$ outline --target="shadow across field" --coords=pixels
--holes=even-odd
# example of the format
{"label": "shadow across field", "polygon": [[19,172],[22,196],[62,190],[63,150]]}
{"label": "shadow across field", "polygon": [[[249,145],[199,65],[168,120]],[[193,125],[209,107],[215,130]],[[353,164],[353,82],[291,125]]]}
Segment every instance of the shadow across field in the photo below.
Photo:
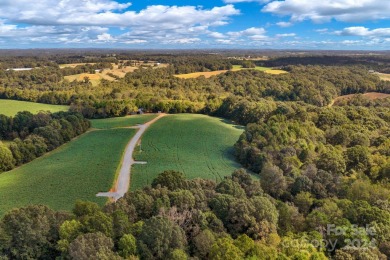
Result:
{"label": "shadow across field", "polygon": [[227,119],[220,118],[220,121],[226,124],[232,125],[232,127],[233,127],[240,130],[245,130],[245,126],[235,124],[235,122]]}

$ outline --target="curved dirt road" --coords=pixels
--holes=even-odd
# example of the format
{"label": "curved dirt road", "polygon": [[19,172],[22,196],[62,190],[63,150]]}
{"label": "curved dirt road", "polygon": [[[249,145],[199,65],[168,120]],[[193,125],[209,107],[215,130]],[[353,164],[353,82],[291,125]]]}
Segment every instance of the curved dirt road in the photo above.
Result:
{"label": "curved dirt road", "polygon": [[123,159],[118,177],[116,181],[114,191],[112,192],[100,192],[95,196],[102,197],[109,197],[115,201],[124,196],[125,193],[129,190],[131,170],[131,166],[138,163],[140,164],[144,164],[147,162],[138,162],[133,159],[133,153],[135,148],[146,129],[157,120],[166,115],[167,114],[161,113],[157,117],[150,121],[142,125],[132,127],[130,128],[135,128],[139,129],[132,139],[130,141],[126,147],[125,153]]}

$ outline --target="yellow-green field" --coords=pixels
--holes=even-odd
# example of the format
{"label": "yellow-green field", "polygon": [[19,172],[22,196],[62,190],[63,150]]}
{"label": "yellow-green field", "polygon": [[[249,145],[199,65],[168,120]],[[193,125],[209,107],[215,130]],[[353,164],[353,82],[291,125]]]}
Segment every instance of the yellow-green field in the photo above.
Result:
{"label": "yellow-green field", "polygon": [[195,72],[195,73],[179,74],[174,76],[180,78],[184,79],[195,78],[202,76],[204,76],[206,78],[210,78],[212,76],[218,75],[224,73],[228,71],[229,70],[218,70],[220,71],[203,72]]}
{"label": "yellow-green field", "polygon": [[[217,70],[219,71],[203,72],[199,72],[183,74],[178,74],[174,76],[183,79],[196,78],[202,76],[206,78],[210,78],[212,76],[218,75],[220,74],[225,73],[229,70]],[[233,65],[233,68],[229,71],[238,71],[246,69],[252,69],[256,70],[263,71],[266,73],[276,75],[285,73],[289,73],[287,71],[276,69],[265,67],[256,66],[255,68],[244,68],[243,69],[241,65]]]}
{"label": "yellow-green field", "polygon": [[0,99],[0,114],[2,114],[8,116],[13,116],[17,114],[18,112],[23,111],[28,111],[34,114],[38,113],[40,111],[49,111],[53,113],[56,112],[69,110],[69,106],[55,105],[45,104],[30,102],[20,101],[10,100],[6,100]]}
{"label": "yellow-green field", "polygon": [[71,82],[76,80],[77,81],[84,81],[85,77],[88,77],[89,81],[91,82],[93,86],[97,86],[100,82],[103,77],[102,76],[102,75],[97,74],[81,73],[83,74],[78,74],[66,76],[63,78]]}
{"label": "yellow-green field", "polygon": [[[167,67],[169,64],[147,63],[139,62],[139,66],[123,66],[120,68],[121,64],[117,64],[113,63],[111,64],[113,68],[111,69],[105,69],[99,72],[93,74],[85,73],[66,76],[63,78],[69,81],[73,81],[75,80],[79,81],[83,81],[85,77],[89,77],[90,81],[94,87],[100,83],[101,79],[105,79],[111,81],[117,80],[115,78],[108,75],[108,74],[112,74],[120,78],[124,78],[127,73],[133,72],[140,67],[149,67],[158,68]],[[60,65],[60,68],[72,67],[73,68],[79,65],[93,64],[95,63],[74,63],[72,64],[64,64]]]}
{"label": "yellow-green field", "polygon": [[288,73],[288,72],[283,70],[270,68],[269,67],[265,67],[257,66],[254,68],[242,68],[242,66],[240,65],[233,65],[233,67],[232,71],[237,71],[245,69],[252,69],[262,71],[266,72],[265,73],[277,75],[279,74]]}
{"label": "yellow-green field", "polygon": [[386,81],[390,81],[390,74],[378,73],[377,74],[380,78],[381,79]]}
{"label": "yellow-green field", "polygon": [[136,150],[135,159],[143,161],[147,161],[147,165],[133,165],[131,177],[131,189],[137,189],[151,183],[157,175],[165,170],[175,170],[183,172],[187,178],[204,178],[216,180],[220,180],[225,176],[229,175],[240,166],[235,160],[233,146],[243,131],[243,127],[235,125],[224,119],[195,114],[176,114],[174,115],[168,115],[160,119],[150,126],[142,137],[141,146],[142,151]]}
{"label": "yellow-green field", "polygon": [[74,68],[81,65],[85,65],[89,64],[92,65],[96,63],[71,63],[69,64],[62,64],[58,66],[61,68],[68,68],[66,67]]}
{"label": "yellow-green field", "polygon": [[133,126],[139,124],[143,124],[151,120],[157,116],[156,114],[146,114],[142,115],[134,115],[123,117],[112,118],[102,119],[96,119],[90,120],[92,124],[92,128],[102,129],[106,129],[124,127]]}
{"label": "yellow-green field", "polygon": [[276,75],[288,73],[288,72],[283,70],[277,69],[268,69],[270,70],[265,70],[265,73]]}

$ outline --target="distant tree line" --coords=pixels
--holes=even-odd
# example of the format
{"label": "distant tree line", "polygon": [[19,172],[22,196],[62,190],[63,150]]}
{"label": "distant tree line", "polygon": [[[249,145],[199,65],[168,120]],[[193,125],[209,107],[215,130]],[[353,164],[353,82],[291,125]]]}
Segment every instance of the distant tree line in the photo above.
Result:
{"label": "distant tree line", "polygon": [[[8,117],[4,115],[0,115],[0,172],[11,170],[15,167],[33,160],[34,159],[41,156],[45,153],[54,149],[75,137],[85,132],[90,126],[89,121],[83,118],[81,114],[66,112],[51,113],[41,112],[35,115],[25,111],[19,113],[13,117]],[[7,144],[2,143],[1,140],[7,140]]]}
{"label": "distant tree line", "polygon": [[256,102],[265,99],[277,101],[299,101],[318,106],[325,106],[331,103],[334,98],[341,95],[374,91],[386,93],[390,93],[390,82],[381,81],[378,76],[369,72],[368,68],[360,65],[353,66],[291,65],[283,67],[290,73],[278,75],[272,75],[255,70],[230,71],[207,79],[203,77],[192,79],[181,79],[173,76],[179,72],[207,71],[217,69],[229,69],[232,64],[240,64],[249,67],[254,66],[252,61],[228,59],[216,55],[197,56],[149,56],[148,58],[163,62],[170,62],[171,66],[167,68],[143,68],[127,74],[124,78],[111,81],[102,79],[98,86],[94,86],[88,81],[69,81],[62,79],[66,75],[88,72],[93,74],[96,69],[110,68],[111,64],[103,61],[95,64],[80,65],[74,68],[59,69],[58,65],[41,67],[30,71],[0,71],[0,98],[30,101],[43,103],[72,105],[86,117],[93,118],[109,117],[128,114],[142,108],[146,111],[161,111],[173,113],[190,112],[205,113],[217,109],[226,97],[232,95]]}
{"label": "distant tree line", "polygon": [[256,64],[262,66],[279,67],[283,67],[293,65],[301,65],[305,66],[310,65],[341,66],[363,66],[369,69],[384,73],[390,73],[389,65],[390,65],[390,55],[342,55],[328,54],[324,55],[314,54],[308,54],[306,55],[284,55],[280,57],[272,57],[271,59],[263,61],[255,61]]}

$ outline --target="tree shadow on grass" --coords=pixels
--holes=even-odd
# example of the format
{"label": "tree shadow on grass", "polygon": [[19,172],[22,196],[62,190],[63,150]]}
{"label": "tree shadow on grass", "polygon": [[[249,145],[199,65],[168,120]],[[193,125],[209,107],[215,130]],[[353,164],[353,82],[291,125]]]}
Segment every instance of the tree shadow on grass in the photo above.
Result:
{"label": "tree shadow on grass", "polygon": [[245,126],[239,125],[238,125],[233,121],[228,119],[220,118],[219,118],[221,122],[225,123],[226,124],[232,125],[234,128],[242,130],[245,130]]}

